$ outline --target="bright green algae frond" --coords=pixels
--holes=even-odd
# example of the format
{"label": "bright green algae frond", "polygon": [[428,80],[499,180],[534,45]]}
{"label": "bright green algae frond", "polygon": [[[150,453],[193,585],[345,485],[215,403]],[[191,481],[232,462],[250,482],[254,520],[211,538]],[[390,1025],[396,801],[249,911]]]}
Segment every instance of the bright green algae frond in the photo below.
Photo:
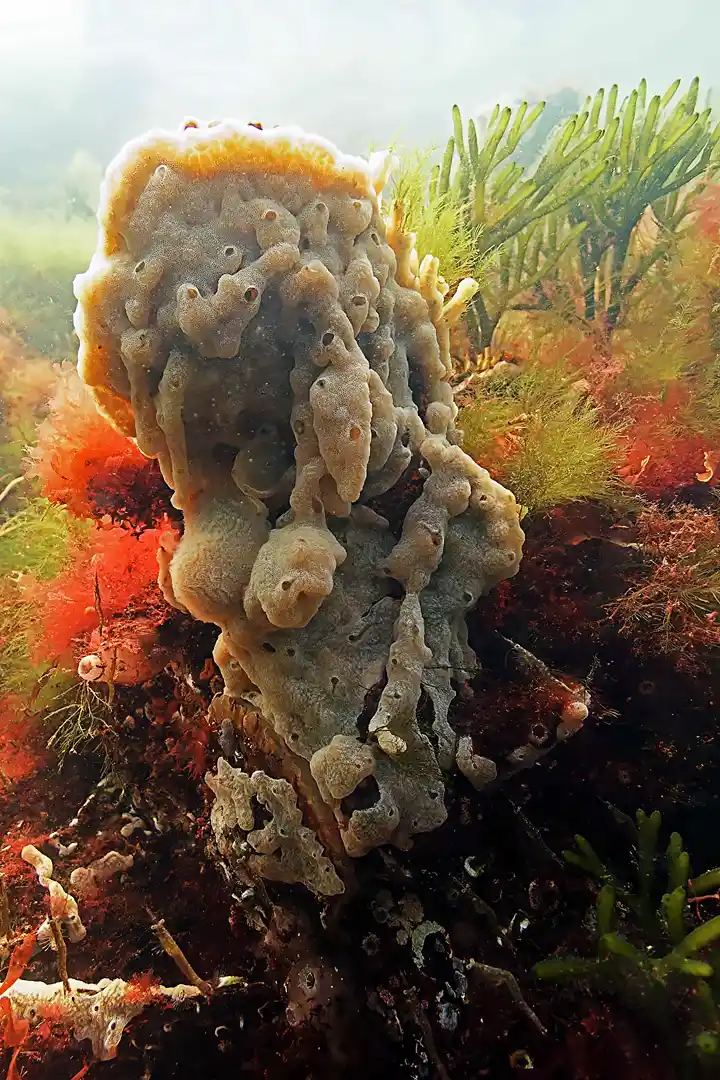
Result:
{"label": "bright green algae frond", "polygon": [[23,508],[0,522],[0,641],[0,697],[9,694],[27,694],[45,665],[37,665],[31,657],[37,623],[37,613],[31,600],[27,599],[24,586],[31,577],[36,581],[50,581],[68,564],[71,540],[89,527],[70,516],[66,510],[38,497],[29,501]]}
{"label": "bright green algae frond", "polygon": [[465,277],[479,278],[483,272],[486,261],[479,249],[477,230],[468,224],[462,208],[449,192],[439,193],[437,167],[432,165],[432,152],[417,152],[402,160],[393,180],[391,198],[400,202],[404,211],[404,227],[415,234],[418,257],[420,261],[427,255],[432,255],[439,260],[442,273],[448,282],[454,283]]}
{"label": "bright green algae frond", "polygon": [[628,883],[601,859],[589,842],[578,834],[575,849],[563,853],[567,862],[585,871],[602,884],[596,902],[597,956],[589,959],[573,956],[549,958],[535,965],[534,972],[541,979],[583,979],[622,999],[654,1027],[680,1065],[708,1065],[720,1052],[720,1006],[715,948],[720,937],[720,915],[700,923],[691,906],[702,899],[715,898],[720,882],[720,869],[713,869],[693,878],[689,856],[678,833],[671,834],[665,853],[658,848],[662,819],[658,810],[650,814],[637,810],[634,851],[637,876],[635,884]]}

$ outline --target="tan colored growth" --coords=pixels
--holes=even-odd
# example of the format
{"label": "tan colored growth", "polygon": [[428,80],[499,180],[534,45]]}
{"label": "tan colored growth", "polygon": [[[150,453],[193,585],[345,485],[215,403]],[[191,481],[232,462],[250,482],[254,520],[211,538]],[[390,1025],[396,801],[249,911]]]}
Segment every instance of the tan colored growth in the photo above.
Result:
{"label": "tan colored growth", "polygon": [[70,1029],[78,1041],[90,1040],[94,1058],[105,1061],[114,1058],[126,1025],[150,1003],[177,1004],[201,996],[197,987],[182,984],[173,987],[155,986],[140,991],[138,987],[119,979],[105,978],[96,983],[88,983],[73,979],[68,981],[69,992],[62,982],[50,984],[37,981],[17,980],[0,998],[7,998],[11,1004],[14,1018],[28,1021],[32,1027],[46,1021]]}
{"label": "tan colored growth", "polygon": [[[438,826],[445,818],[442,771],[453,766],[457,738],[447,718],[456,682],[468,678],[476,663],[466,640],[464,616],[490,587],[517,571],[523,538],[514,498],[460,449],[450,384],[449,334],[478,286],[466,279],[451,297],[431,255],[420,264],[398,206],[386,226],[378,197],[387,167],[344,156],[323,140],[290,128],[270,131],[226,123],[149,135],[129,145],[110,168],[101,205],[99,247],[87,273],[76,280],[80,370],[101,409],[159,463],[186,523],[177,552],[163,552],[161,584],[171,602],[223,629],[215,652],[229,691],[256,707],[293,752],[308,760],[320,794],[334,811],[346,849],[355,856],[385,841],[407,847],[412,835]],[[412,463],[430,473],[398,536],[369,504],[396,485]],[[368,702],[387,681],[374,716]],[[424,692],[430,707],[418,718]]]}
{"label": "tan colored growth", "polygon": [[[221,853],[228,856],[238,839],[238,832],[246,833],[252,853],[248,860],[249,868],[266,879],[287,882],[301,882],[318,895],[336,895],[344,891],[344,886],[313,832],[302,824],[302,815],[297,805],[297,797],[290,783],[283,779],[273,779],[260,770],[250,775],[219,758],[216,774],[207,774],[206,780],[216,797],[211,813],[211,824]],[[254,829],[254,799],[271,814],[271,819],[259,829]]]}

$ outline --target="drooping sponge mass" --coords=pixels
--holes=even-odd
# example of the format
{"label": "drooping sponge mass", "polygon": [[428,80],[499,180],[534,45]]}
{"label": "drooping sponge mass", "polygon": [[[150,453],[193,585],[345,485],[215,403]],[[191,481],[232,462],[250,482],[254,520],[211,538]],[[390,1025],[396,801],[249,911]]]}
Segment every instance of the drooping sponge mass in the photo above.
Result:
{"label": "drooping sponge mass", "polygon": [[[450,385],[449,333],[477,286],[466,279],[452,298],[431,255],[419,265],[399,207],[384,222],[379,199],[386,165],[343,156],[327,142],[294,129],[260,130],[227,122],[203,127],[194,122],[176,134],[154,132],[127,146],[108,170],[100,213],[100,242],[88,272],[76,280],[80,370],[102,410],[158,462],[184,516],[184,535],[176,551],[163,553],[160,583],[169,601],[222,629],[215,653],[229,693],[254,705],[293,752],[308,760],[321,797],[333,808],[347,852],[356,856],[383,842],[407,847],[413,834],[435,828],[445,819],[443,771],[453,766],[458,739],[447,719],[455,683],[469,677],[476,664],[466,636],[465,615],[492,586],[518,569],[523,537],[514,498],[460,449]],[[371,503],[398,485],[411,468],[426,479],[403,523],[390,525]]]}

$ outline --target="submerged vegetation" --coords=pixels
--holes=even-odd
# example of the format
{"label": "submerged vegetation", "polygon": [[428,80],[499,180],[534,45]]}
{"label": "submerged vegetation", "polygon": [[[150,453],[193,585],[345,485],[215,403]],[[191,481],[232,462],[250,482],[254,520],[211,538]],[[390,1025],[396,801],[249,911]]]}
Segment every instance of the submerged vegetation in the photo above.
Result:
{"label": "submerged vegetation", "polygon": [[[468,645],[484,657],[479,672],[451,690],[450,734],[461,739],[465,764],[448,779],[448,825],[406,850],[347,860],[332,812],[324,814],[311,769],[282,747],[258,712],[230,705],[212,655],[216,630],[168,604],[156,585],[178,541],[181,521],[158,467],[102,417],[69,364],[73,275],[87,265],[96,230],[87,217],[0,215],[0,834],[0,958],[15,978],[24,968],[12,950],[49,913],[62,938],[66,908],[48,907],[22,853],[30,843],[58,861],[58,880],[110,856],[130,871],[80,898],[91,930],[84,951],[68,947],[73,974],[91,980],[125,969],[131,1005],[156,987],[148,972],[174,960],[203,1004],[151,1022],[122,1047],[118,1076],[172,1075],[178,1058],[218,1075],[265,1075],[281,1051],[280,1076],[426,1075],[443,1079],[535,1069],[549,1080],[677,1080],[720,1068],[719,915],[703,922],[704,906],[719,902],[720,870],[695,876],[678,832],[660,851],[660,813],[624,818],[641,793],[671,822],[690,820],[704,865],[720,863],[713,815],[717,788],[717,664],[720,645],[720,187],[720,128],[701,102],[698,82],[652,96],[643,81],[626,99],[602,89],[540,140],[543,105],[496,108],[485,126],[454,113],[446,153],[407,155],[383,201],[414,234],[419,259],[434,254],[450,287],[469,275],[480,283],[467,320],[451,330],[452,378],[466,452],[516,495],[527,538],[520,574],[481,599],[468,624]],[[338,870],[353,880],[342,903],[321,911],[307,895],[250,873],[228,900],[229,862],[214,852],[208,798],[199,781],[221,752],[230,770],[271,761]],[[13,1080],[18,1041],[31,1080],[70,1060],[53,1021],[28,1033],[0,994],[0,1030]],[[606,834],[602,859],[583,836],[558,860],[577,816],[607,813],[631,835],[631,851]],[[204,975],[198,975],[173,937],[161,959],[150,944],[165,916],[177,926]],[[57,945],[29,961],[63,985],[69,959]],[[373,1034],[360,1049],[348,1018],[360,1016]],[[421,470],[412,467],[399,501],[413,502]],[[599,886],[592,910],[578,868]],[[352,796],[373,805],[372,775]],[[554,748],[554,762],[513,778]],[[220,979],[229,956],[244,978]],[[383,690],[382,677],[368,690],[368,704]],[[85,1075],[79,1060],[61,1078]],[[433,745],[446,735],[426,724]]]}
{"label": "submerged vegetation", "polygon": [[441,165],[436,165],[423,191],[418,190],[423,174],[413,172],[411,207],[423,207],[412,220],[420,228],[442,207],[453,207],[458,218],[448,220],[474,241],[476,267],[491,259],[493,268],[485,277],[472,305],[471,338],[478,351],[492,346],[494,334],[506,311],[553,310],[605,337],[621,325],[630,297],[652,267],[667,257],[717,158],[720,126],[713,123],[710,108],[698,110],[699,83],[696,79],[679,99],[680,81],[649,99],[645,80],[621,103],[616,85],[587,98],[582,108],[554,131],[539,159],[529,169],[515,160],[522,143],[542,114],[545,105],[495,108],[481,141],[473,119],[465,129],[458,108],[453,113],[454,128]]}
{"label": "submerged vegetation", "polygon": [[28,500],[23,507],[0,522],[0,698],[5,694],[28,694],[43,668],[43,663],[33,662],[33,650],[37,642],[38,618],[37,602],[27,592],[27,583],[31,580],[39,583],[41,588],[58,577],[71,558],[70,545],[73,538],[86,528],[74,522],[66,510],[41,498]]}
{"label": "submerged vegetation", "polygon": [[599,411],[588,398],[586,384],[574,377],[570,369],[561,364],[547,368],[536,363],[527,365],[517,374],[496,381],[490,392],[473,395],[470,406],[463,409],[464,444],[469,453],[513,490],[519,502],[530,511],[539,512],[581,499],[604,501],[617,497],[619,484],[617,477],[619,425],[603,424]]}
{"label": "submerged vegetation", "polygon": [[63,359],[73,354],[71,313],[74,305],[72,283],[74,276],[85,268],[94,247],[96,228],[93,219],[47,212],[34,215],[12,211],[0,205],[0,306],[29,347],[55,359]]}
{"label": "submerged vegetation", "polygon": [[391,198],[402,205],[404,225],[415,234],[418,256],[421,261],[428,253],[439,259],[443,274],[450,283],[456,283],[464,277],[480,277],[485,269],[483,254],[478,245],[478,231],[468,224],[457,202],[447,193],[428,198],[428,191],[433,173],[432,154],[417,152],[401,159],[392,178]]}
{"label": "submerged vegetation", "polygon": [[637,518],[637,541],[642,560],[637,582],[612,605],[612,615],[624,633],[635,641],[636,647],[690,659],[697,648],[713,648],[720,645],[720,528],[716,514],[685,505],[668,514],[655,507],[643,510]]}
{"label": "submerged vegetation", "polygon": [[682,1068],[712,1064],[720,1053],[720,999],[714,955],[720,935],[720,915],[702,922],[698,917],[701,901],[715,898],[712,894],[720,885],[720,869],[713,869],[693,878],[688,853],[684,850],[681,835],[673,832],[664,855],[657,850],[662,817],[658,811],[648,815],[638,810],[635,844],[637,883],[630,886],[602,861],[588,841],[576,835],[576,850],[563,852],[566,861],[592,875],[601,883],[596,902],[597,957],[589,959],[574,956],[549,958],[535,965],[535,976],[547,980],[580,980],[599,986],[602,990],[619,996],[628,1008],[639,1013],[656,1029],[661,1040]]}

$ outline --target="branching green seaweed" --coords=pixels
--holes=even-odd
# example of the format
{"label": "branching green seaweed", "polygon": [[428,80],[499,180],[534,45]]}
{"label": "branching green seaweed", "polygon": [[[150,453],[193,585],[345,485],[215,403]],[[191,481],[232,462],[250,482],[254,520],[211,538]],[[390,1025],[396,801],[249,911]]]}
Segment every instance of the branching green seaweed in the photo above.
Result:
{"label": "branching green seaweed", "polygon": [[453,131],[443,161],[429,186],[430,198],[450,198],[476,239],[476,260],[481,264],[493,254],[496,266],[472,302],[470,324],[477,349],[488,347],[501,317],[508,309],[547,310],[551,305],[550,292],[564,289],[580,302],[581,315],[570,305],[571,315],[610,333],[619,324],[627,299],[654,264],[666,257],[709,171],[716,167],[720,125],[713,126],[709,109],[697,110],[699,84],[697,78],[673,107],[680,81],[648,101],[645,80],[619,106],[617,85],[587,98],[582,109],[556,128],[538,162],[528,171],[514,159],[520,145],[543,112],[543,102],[531,109],[526,101],[516,108],[495,108],[481,143],[473,119],[464,127],[459,108],[453,110]]}
{"label": "branching green seaweed", "polygon": [[451,285],[465,277],[482,278],[484,271],[483,256],[478,244],[478,230],[471,227],[464,218],[461,206],[447,193],[439,194],[437,182],[437,166],[432,165],[432,151],[425,151],[403,158],[394,176],[390,199],[402,203],[404,227],[415,234],[415,244],[420,262],[429,253],[439,259],[442,274]]}
{"label": "branching green seaweed", "polygon": [[[636,884],[628,884],[604,863],[587,840],[578,834],[574,850],[563,852],[566,861],[602,882],[596,904],[598,944],[596,957],[552,957],[535,964],[534,973],[543,980],[578,979],[616,996],[645,1019],[686,1067],[691,1060],[714,1070],[720,1068],[720,965],[715,954],[720,935],[720,915],[698,924],[689,903],[720,887],[720,868],[691,879],[690,859],[677,832],[671,835],[664,855],[659,849],[661,813],[638,810],[635,847],[637,874]],[[657,895],[662,870],[664,891]]]}
{"label": "branching green seaweed", "polygon": [[[591,322],[598,313],[598,276],[603,273],[604,311],[609,329],[617,327],[626,299],[656,261],[666,257],[677,232],[692,209],[693,201],[688,186],[695,180],[694,193],[702,189],[701,179],[712,165],[720,137],[720,124],[713,126],[710,109],[697,110],[699,80],[695,78],[684,95],[672,106],[681,82],[678,78],[663,95],[655,95],[648,101],[645,79],[616,110],[617,87],[612,87],[604,102],[604,90],[598,91],[589,110],[591,121],[605,105],[604,132],[589,158],[606,162],[602,172],[587,190],[569,201],[569,219],[572,224],[587,223],[578,250],[583,290],[584,317]],[[649,206],[655,221],[648,234],[632,244],[636,229]],[[583,111],[576,126],[586,119]]]}

